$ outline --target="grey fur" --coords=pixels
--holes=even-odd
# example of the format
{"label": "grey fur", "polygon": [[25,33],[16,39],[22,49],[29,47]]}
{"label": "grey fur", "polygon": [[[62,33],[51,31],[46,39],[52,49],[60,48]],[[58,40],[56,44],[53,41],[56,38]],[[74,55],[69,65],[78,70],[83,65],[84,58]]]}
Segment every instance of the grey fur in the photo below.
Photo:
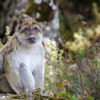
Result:
{"label": "grey fur", "polygon": [[[36,88],[43,88],[44,78],[44,49],[42,45],[42,36],[40,32],[39,35],[38,39],[35,44],[30,44],[26,41],[25,40],[23,41],[24,38],[21,38],[21,35],[19,33],[15,33],[15,34],[7,45],[3,47],[0,53],[0,72],[4,72],[2,71],[5,70],[6,77],[12,89],[18,94],[22,93],[23,91],[27,93],[29,89],[33,89],[34,90]],[[3,55],[6,59],[7,60],[3,59]],[[6,64],[4,63],[6,62]]]}

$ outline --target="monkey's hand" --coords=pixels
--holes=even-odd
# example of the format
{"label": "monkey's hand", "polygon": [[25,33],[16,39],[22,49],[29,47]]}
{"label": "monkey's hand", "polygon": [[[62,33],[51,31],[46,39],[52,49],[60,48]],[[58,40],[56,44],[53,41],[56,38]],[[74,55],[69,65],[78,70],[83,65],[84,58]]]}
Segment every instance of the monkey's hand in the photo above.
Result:
{"label": "monkey's hand", "polygon": [[12,88],[17,94],[21,94],[23,92],[20,80],[19,75],[16,69],[13,68],[9,63],[6,57],[4,57],[4,66],[6,77],[9,83]]}

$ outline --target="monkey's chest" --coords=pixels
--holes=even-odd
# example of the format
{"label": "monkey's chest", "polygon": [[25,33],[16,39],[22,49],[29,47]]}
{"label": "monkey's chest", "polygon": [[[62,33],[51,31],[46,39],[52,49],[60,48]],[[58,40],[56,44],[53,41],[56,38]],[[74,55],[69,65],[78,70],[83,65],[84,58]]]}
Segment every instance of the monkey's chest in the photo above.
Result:
{"label": "monkey's chest", "polygon": [[17,68],[19,68],[21,64],[23,64],[31,71],[32,71],[41,64],[42,61],[43,63],[43,57],[40,53],[36,51],[37,52],[31,52],[21,51],[19,52],[15,52],[8,56],[9,60],[9,64],[10,63],[12,67]]}
{"label": "monkey's chest", "polygon": [[29,67],[27,68],[31,70],[32,72],[34,69],[34,68],[38,67],[38,66],[41,62],[42,58],[43,59],[41,55],[40,57],[40,55],[36,53],[37,54],[31,54],[24,56],[25,57],[20,59],[22,59],[21,62],[22,63],[23,63],[27,66],[25,67]]}

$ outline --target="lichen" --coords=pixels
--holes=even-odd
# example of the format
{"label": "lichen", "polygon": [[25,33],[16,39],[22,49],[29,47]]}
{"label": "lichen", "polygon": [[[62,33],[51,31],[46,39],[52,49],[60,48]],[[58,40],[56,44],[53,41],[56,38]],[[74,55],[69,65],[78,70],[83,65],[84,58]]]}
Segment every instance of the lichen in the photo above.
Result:
{"label": "lichen", "polygon": [[38,88],[38,89],[35,90],[31,93],[26,95],[24,92],[22,95],[19,95],[13,94],[2,99],[0,100],[16,100],[14,99],[19,100],[66,100],[66,98],[63,98],[58,96],[54,94],[52,94],[54,93],[48,90],[42,90]]}

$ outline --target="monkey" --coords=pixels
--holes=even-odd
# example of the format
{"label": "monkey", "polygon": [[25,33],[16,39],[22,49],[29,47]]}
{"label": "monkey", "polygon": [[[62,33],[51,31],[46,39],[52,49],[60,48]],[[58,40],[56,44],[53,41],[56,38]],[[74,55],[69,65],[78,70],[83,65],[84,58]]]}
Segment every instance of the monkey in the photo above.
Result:
{"label": "monkey", "polygon": [[[16,94],[20,94],[24,92],[27,93],[31,89],[33,90],[37,88],[44,88],[44,61],[45,51],[43,46],[42,43],[43,36],[42,35],[42,31],[41,27],[37,21],[36,21],[31,17],[23,13],[19,19],[18,23],[18,28],[17,30],[9,41],[0,51],[0,75],[2,75],[4,73],[8,82],[11,87],[15,92]],[[1,79],[0,81],[2,81]]]}

